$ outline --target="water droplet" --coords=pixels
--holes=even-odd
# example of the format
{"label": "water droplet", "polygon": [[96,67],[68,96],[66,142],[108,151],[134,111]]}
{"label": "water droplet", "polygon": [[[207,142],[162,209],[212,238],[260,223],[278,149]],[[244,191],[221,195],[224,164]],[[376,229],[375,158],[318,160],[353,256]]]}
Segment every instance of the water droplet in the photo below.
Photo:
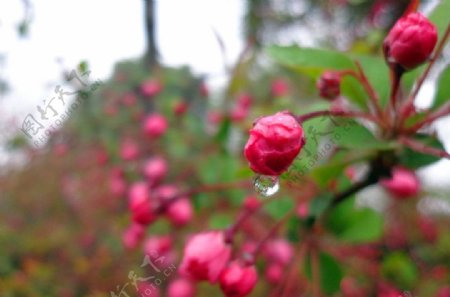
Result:
{"label": "water droplet", "polygon": [[257,175],[254,179],[254,180],[253,184],[256,192],[265,197],[269,197],[273,195],[278,192],[280,188],[278,176],[273,176]]}

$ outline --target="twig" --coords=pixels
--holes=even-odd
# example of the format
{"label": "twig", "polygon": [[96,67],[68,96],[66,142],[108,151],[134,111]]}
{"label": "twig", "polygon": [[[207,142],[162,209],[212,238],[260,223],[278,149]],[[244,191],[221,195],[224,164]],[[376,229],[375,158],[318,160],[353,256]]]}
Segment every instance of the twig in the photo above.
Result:
{"label": "twig", "polygon": [[310,120],[317,117],[326,116],[343,117],[347,117],[354,118],[354,117],[368,120],[378,124],[380,124],[379,120],[377,118],[370,114],[358,112],[335,111],[325,110],[321,110],[323,111],[318,111],[298,116],[297,119],[300,123]]}

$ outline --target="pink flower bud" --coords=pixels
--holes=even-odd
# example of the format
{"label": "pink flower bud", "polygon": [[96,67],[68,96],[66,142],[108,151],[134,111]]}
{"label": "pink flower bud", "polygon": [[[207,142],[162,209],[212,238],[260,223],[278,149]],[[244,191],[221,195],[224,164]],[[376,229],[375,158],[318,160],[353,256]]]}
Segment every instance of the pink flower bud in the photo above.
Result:
{"label": "pink flower bud", "polygon": [[169,219],[174,225],[178,226],[182,226],[188,223],[192,220],[193,214],[193,209],[190,200],[186,198],[182,198],[178,199],[173,202],[171,202],[167,209],[166,214]]}
{"label": "pink flower bud", "polygon": [[341,77],[339,73],[334,71],[325,71],[320,77],[318,81],[317,82],[316,86],[319,91],[320,96],[325,99],[331,100],[335,99],[340,95],[340,91]]}
{"label": "pink flower bud", "polygon": [[385,284],[381,284],[379,288],[377,293],[377,297],[398,297],[403,295],[403,293],[390,285]]}
{"label": "pink flower bud", "polygon": [[207,119],[208,123],[213,125],[217,125],[223,120],[223,116],[220,112],[216,111],[208,111],[207,114]]}
{"label": "pink flower bud", "polygon": [[138,292],[138,296],[141,297],[160,297],[160,290],[157,285],[152,282],[152,278],[151,280],[147,282],[143,281],[139,281],[137,282]]}
{"label": "pink flower bud", "polygon": [[230,117],[233,122],[239,122],[246,119],[248,115],[248,109],[238,105],[234,107],[233,107],[231,111],[230,112]]}
{"label": "pink flower bud", "polygon": [[129,191],[129,209],[132,210],[134,209],[144,202],[150,199],[150,195],[148,187],[146,183],[141,181],[142,182],[136,182],[131,185]]}
{"label": "pink flower bud", "polygon": [[273,81],[272,80],[271,89],[272,96],[277,97],[282,97],[286,95],[289,91],[289,86],[287,82],[283,79],[282,78],[278,78]]}
{"label": "pink flower bud", "polygon": [[247,210],[254,211],[258,209],[262,204],[260,200],[257,197],[253,196],[250,196],[246,197],[243,204],[244,204],[244,206]]}
{"label": "pink flower bud", "polygon": [[266,267],[265,273],[265,277],[269,283],[274,284],[280,284],[278,283],[282,280],[283,274],[284,269],[282,265],[275,263],[273,263]]}
{"label": "pink flower bud", "polygon": [[122,101],[123,105],[128,106],[128,107],[136,105],[137,101],[137,100],[136,96],[132,93],[128,93],[123,96]]}
{"label": "pink flower bud", "polygon": [[404,168],[398,167],[393,169],[392,176],[390,179],[385,179],[381,180],[381,184],[388,192],[392,194],[394,198],[403,199],[408,198],[416,195],[420,190],[420,184],[419,180],[413,171]]}
{"label": "pink flower bud", "polygon": [[299,203],[296,209],[296,213],[299,218],[304,219],[308,216],[309,212],[309,204],[306,202],[303,202]]}
{"label": "pink flower bud", "polygon": [[167,236],[154,236],[150,237],[145,241],[144,246],[144,250],[145,254],[150,256],[153,260],[152,256],[158,257],[158,255],[166,254],[172,250],[172,244],[173,246],[172,240],[170,236],[166,235]]}
{"label": "pink flower bud", "polygon": [[368,295],[358,286],[356,280],[350,277],[346,277],[341,280],[340,286],[341,290],[341,291],[344,297],[364,297]]}
{"label": "pink flower bud", "polygon": [[127,189],[127,185],[126,182],[122,176],[113,176],[110,178],[109,185],[110,191],[112,195],[116,197],[120,197],[124,195],[125,194]]}
{"label": "pink flower bud", "polygon": [[149,79],[149,80],[143,82],[140,87],[141,91],[141,92],[144,96],[151,97],[152,97],[159,94],[162,91],[163,87],[161,83],[157,80],[153,79]]}
{"label": "pink flower bud", "polygon": [[95,156],[97,164],[100,165],[105,165],[108,161],[109,159],[107,151],[103,148],[99,148],[96,152]]}
{"label": "pink flower bud", "polygon": [[147,225],[153,222],[157,218],[153,211],[153,204],[150,198],[149,190],[147,184],[144,182],[138,182],[133,184],[130,188],[129,195],[129,208],[132,213],[132,217],[133,221],[140,224]]}
{"label": "pink flower bud", "polygon": [[286,265],[292,261],[294,253],[294,250],[291,244],[287,240],[283,239],[277,239],[268,242],[265,246],[263,251],[266,258],[270,260],[281,264]]}
{"label": "pink flower bud", "polygon": [[194,297],[195,295],[195,288],[192,282],[186,279],[180,278],[170,283],[168,289],[168,297]]}
{"label": "pink flower bud", "polygon": [[220,285],[222,290],[227,297],[242,297],[248,295],[253,289],[257,282],[258,276],[256,270],[254,266],[245,266],[240,263],[233,261],[222,273],[220,277]]}
{"label": "pink flower bud", "polygon": [[418,219],[418,221],[419,229],[422,234],[422,235],[428,242],[433,243],[438,239],[439,233],[438,229],[434,221],[430,218],[422,216],[421,215]]}
{"label": "pink flower bud", "polygon": [[152,262],[158,263],[159,268],[166,268],[173,264],[176,260],[176,254],[172,247],[173,244],[170,236],[152,236],[145,241],[144,246],[144,251],[145,255],[149,257]]}
{"label": "pink flower bud", "polygon": [[136,223],[144,225],[148,225],[155,221],[157,217],[153,210],[154,207],[150,200],[146,200],[136,206],[132,211],[132,220]]}
{"label": "pink flower bud", "polygon": [[122,142],[120,149],[120,155],[122,159],[126,161],[130,161],[136,159],[139,155],[139,148],[137,144],[133,141],[131,139],[127,139]]}
{"label": "pink flower bud", "polygon": [[131,249],[135,248],[143,237],[145,233],[145,229],[142,225],[134,223],[125,230],[122,237],[122,241],[124,245],[127,249]]}
{"label": "pink flower bud", "polygon": [[168,165],[165,159],[161,157],[154,157],[146,162],[143,169],[143,172],[148,181],[153,185],[160,182],[166,175],[168,171]]}
{"label": "pink flower bud", "polygon": [[436,297],[450,297],[450,286],[445,286],[447,287],[440,288],[436,295]]}
{"label": "pink flower bud", "polygon": [[253,100],[253,98],[247,93],[241,93],[237,99],[236,104],[236,105],[241,107],[244,109],[248,109],[251,107]]}
{"label": "pink flower bud", "polygon": [[156,114],[149,115],[144,121],[144,126],[143,126],[145,134],[151,137],[155,137],[157,138],[163,135],[166,131],[168,127],[167,119],[163,116],[155,113]]}
{"label": "pink flower bud", "polygon": [[303,129],[294,117],[287,112],[279,112],[275,114],[258,119],[250,130],[250,136],[245,146],[244,154],[250,164],[250,168],[255,172],[263,175],[278,176],[288,169],[298,154],[305,143]]}
{"label": "pink flower bud", "polygon": [[164,184],[166,185],[162,185],[155,189],[153,193],[156,199],[160,201],[160,202],[164,202],[169,200],[175,197],[179,192],[179,190],[177,186],[170,184]]}
{"label": "pink flower bud", "polygon": [[185,114],[188,109],[189,106],[188,106],[187,102],[183,101],[177,101],[173,107],[173,110],[174,114],[180,116],[184,114]]}
{"label": "pink flower bud", "polygon": [[425,62],[431,54],[437,42],[437,31],[434,25],[425,17],[421,13],[414,12],[403,17],[398,20],[385,39],[383,45],[383,49],[385,57],[388,63],[401,66],[405,70],[409,70],[414,68]]}
{"label": "pink flower bud", "polygon": [[198,281],[207,280],[212,283],[216,282],[230,259],[231,253],[231,247],[225,243],[224,233],[217,231],[210,231],[192,236],[187,243],[184,249],[183,258],[179,268],[180,274]]}

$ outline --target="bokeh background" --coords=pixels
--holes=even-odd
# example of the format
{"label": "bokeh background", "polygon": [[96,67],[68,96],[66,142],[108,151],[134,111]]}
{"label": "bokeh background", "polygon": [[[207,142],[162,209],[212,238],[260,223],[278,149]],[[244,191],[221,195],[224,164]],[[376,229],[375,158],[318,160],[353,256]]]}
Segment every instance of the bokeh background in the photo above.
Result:
{"label": "bokeh background", "polygon": [[[224,229],[235,221],[246,197],[256,195],[252,183],[253,175],[241,153],[254,118],[286,109],[299,113],[328,105],[320,100],[312,77],[277,62],[267,51],[273,45],[300,45],[381,57],[381,44],[386,33],[410,1],[370,0],[347,1],[343,0],[207,0],[59,1],[7,0],[0,4],[0,296],[146,296],[129,285],[126,295],[118,289],[129,283],[131,270],[145,277],[155,272],[142,265],[145,255],[155,250],[166,255],[165,260],[176,267],[180,261],[184,244],[189,235],[211,229]],[[324,296],[349,296],[343,287],[356,284],[365,290],[362,296],[379,296],[380,287],[394,286],[405,296],[433,296],[450,282],[450,199],[450,161],[440,160],[418,170],[422,188],[420,196],[402,203],[394,202],[380,186],[373,186],[354,197],[355,205],[365,210],[351,216],[346,214],[348,204],[334,216],[336,227],[331,233],[324,258]],[[128,194],[134,183],[143,181],[152,186],[152,193],[188,192],[192,215],[180,224],[166,213],[145,229],[141,239],[130,242],[127,232],[132,224],[128,204]],[[249,239],[255,240],[288,211],[303,205],[316,190],[317,180],[296,182],[287,178],[281,181],[281,190],[273,197],[264,199],[264,211],[248,223]],[[258,265],[260,280],[251,296],[309,296],[307,281],[299,281],[291,292],[281,295],[279,288],[289,281],[289,275],[281,275],[277,284],[264,274],[268,264],[262,260]],[[417,101],[417,106],[425,108],[431,105],[436,91],[437,78],[450,60],[447,46],[443,59],[427,82]],[[146,179],[145,164],[155,158],[163,159],[169,169],[158,182]],[[302,239],[293,219],[278,235],[295,248]],[[446,148],[450,145],[450,119],[443,119],[432,127]],[[420,11],[430,15],[439,4],[441,10],[450,7],[449,1],[421,1]],[[222,296],[218,286],[198,284],[196,296]],[[176,270],[159,285],[159,296],[166,296],[168,287],[177,277]],[[145,128],[147,116],[156,114],[164,119],[155,123],[160,132]],[[24,133],[26,122],[31,120],[40,130],[35,133]],[[438,19],[448,24],[449,15],[440,14]],[[238,241],[242,247],[248,238],[242,236]],[[365,168],[354,168],[357,177]],[[330,177],[318,181],[329,185]],[[170,246],[160,247],[163,238]]]}

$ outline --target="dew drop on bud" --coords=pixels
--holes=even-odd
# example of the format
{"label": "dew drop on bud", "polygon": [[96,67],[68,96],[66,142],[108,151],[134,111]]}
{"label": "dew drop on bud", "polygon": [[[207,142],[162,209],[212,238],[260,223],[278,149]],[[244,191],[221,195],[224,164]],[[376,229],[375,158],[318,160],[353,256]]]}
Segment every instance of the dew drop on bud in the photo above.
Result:
{"label": "dew drop on bud", "polygon": [[257,175],[254,179],[253,184],[256,192],[265,197],[269,197],[277,193],[280,189],[279,180],[277,176],[273,176]]}

